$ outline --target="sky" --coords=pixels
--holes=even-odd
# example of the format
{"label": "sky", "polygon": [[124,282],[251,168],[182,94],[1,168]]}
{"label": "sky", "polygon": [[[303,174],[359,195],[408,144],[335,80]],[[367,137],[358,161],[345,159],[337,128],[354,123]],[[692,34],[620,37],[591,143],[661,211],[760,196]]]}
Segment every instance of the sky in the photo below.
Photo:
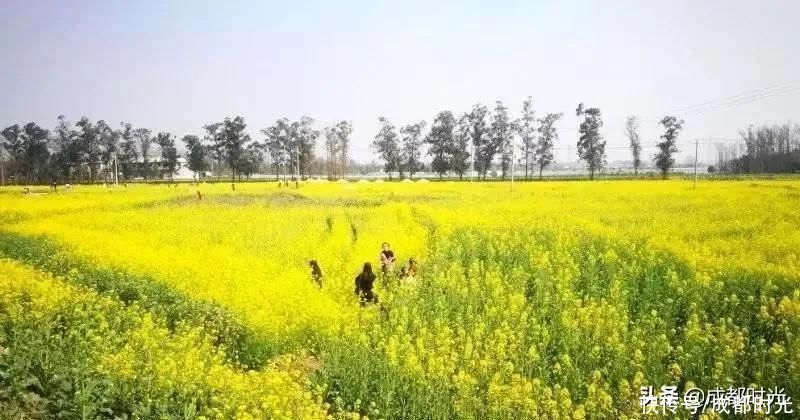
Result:
{"label": "sky", "polygon": [[[639,115],[645,154],[650,153],[661,132],[658,120],[670,113],[686,120],[679,142],[685,158],[695,139],[736,140],[738,130],[751,124],[800,121],[800,26],[800,1],[749,1],[727,0],[685,1],[553,1],[363,2],[209,1],[159,2],[3,0],[4,23],[0,27],[0,93],[0,126],[31,121],[51,129],[61,113],[74,121],[83,116],[115,123],[122,121],[179,136],[202,133],[202,126],[229,116],[244,115],[252,138],[262,140],[260,130],[281,117],[296,119],[305,114],[315,118],[318,130],[343,119],[354,122],[352,157],[364,161],[375,159],[369,145],[378,129],[378,116],[387,116],[397,127],[422,120],[430,123],[438,111],[449,110],[460,116],[478,102],[491,107],[501,100],[515,117],[529,95],[539,116],[552,111],[565,113],[558,126],[557,161],[574,161],[579,119],[574,115],[578,102],[602,109],[609,160],[628,158],[624,128],[626,115]],[[710,144],[702,153],[714,154]]]}

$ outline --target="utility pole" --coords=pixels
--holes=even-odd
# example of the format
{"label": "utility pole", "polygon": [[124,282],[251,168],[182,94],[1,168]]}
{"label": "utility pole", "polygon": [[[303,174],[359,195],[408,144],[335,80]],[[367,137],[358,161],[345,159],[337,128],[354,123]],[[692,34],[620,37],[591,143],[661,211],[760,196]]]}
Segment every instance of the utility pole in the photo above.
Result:
{"label": "utility pole", "polygon": [[697,178],[697,168],[698,156],[699,140],[696,139],[695,144],[695,149],[694,170],[694,183],[693,188],[696,188]]}

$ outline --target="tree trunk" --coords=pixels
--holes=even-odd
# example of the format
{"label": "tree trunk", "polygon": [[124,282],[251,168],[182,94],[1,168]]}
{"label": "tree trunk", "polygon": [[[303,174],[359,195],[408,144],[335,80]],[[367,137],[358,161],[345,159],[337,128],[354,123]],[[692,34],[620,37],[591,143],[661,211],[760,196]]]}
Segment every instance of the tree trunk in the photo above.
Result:
{"label": "tree trunk", "polygon": [[525,177],[526,181],[529,177],[528,170],[529,165],[528,156],[529,152],[526,147],[526,149],[525,154],[526,152],[525,163]]}

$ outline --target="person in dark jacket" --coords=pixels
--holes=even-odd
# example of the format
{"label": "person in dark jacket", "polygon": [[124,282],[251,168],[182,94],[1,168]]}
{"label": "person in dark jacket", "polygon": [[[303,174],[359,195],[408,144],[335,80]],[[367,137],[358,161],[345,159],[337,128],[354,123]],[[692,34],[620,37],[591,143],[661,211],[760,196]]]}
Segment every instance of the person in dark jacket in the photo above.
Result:
{"label": "person in dark jacket", "polygon": [[368,303],[377,303],[377,295],[374,294],[373,287],[376,276],[372,270],[372,266],[369,262],[365,262],[362,271],[355,279],[355,294],[359,296],[361,305],[364,306]]}
{"label": "person in dark jacket", "polygon": [[394,268],[395,258],[394,252],[390,248],[390,244],[387,242],[383,242],[381,251],[379,255],[381,264],[381,268],[384,273],[388,273],[392,272]]}
{"label": "person in dark jacket", "polygon": [[323,282],[323,275],[320,266],[316,260],[309,260],[309,264],[311,271],[311,277],[312,281],[317,287],[322,288]]}

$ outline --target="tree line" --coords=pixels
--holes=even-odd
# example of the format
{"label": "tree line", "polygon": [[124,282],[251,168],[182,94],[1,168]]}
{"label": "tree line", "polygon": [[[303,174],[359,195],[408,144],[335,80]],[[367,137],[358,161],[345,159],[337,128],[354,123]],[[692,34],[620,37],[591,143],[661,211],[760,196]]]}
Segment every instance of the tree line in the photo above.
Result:
{"label": "tree line", "polygon": [[[420,155],[421,145],[426,143],[431,160],[430,169],[441,177],[449,173],[461,178],[472,167],[482,180],[493,167],[499,167],[502,179],[506,178],[515,164],[519,164],[527,180],[537,171],[540,179],[544,170],[554,162],[553,149],[559,137],[555,125],[564,113],[547,113],[537,119],[530,96],[523,102],[519,117],[512,118],[507,107],[499,100],[492,110],[479,103],[457,118],[451,111],[441,111],[435,117],[427,135],[422,134],[427,123],[422,121],[403,126],[399,130],[385,117],[379,117],[380,128],[371,145],[384,163],[384,170],[390,177],[397,172],[401,178],[412,177],[421,168]],[[575,114],[583,119],[578,128],[577,154],[586,163],[591,180],[606,164],[605,140],[600,131],[603,125],[600,108],[586,106],[581,102],[576,109]],[[666,116],[659,122],[665,130],[658,145],[658,152],[651,157],[665,178],[674,164],[674,154],[678,152],[677,139],[684,122],[673,116]],[[633,158],[634,170],[638,173],[641,163],[641,142],[639,134],[639,120],[635,117],[628,117],[626,132]]]}
{"label": "tree line", "polygon": [[717,145],[717,166],[708,169],[712,172],[735,173],[761,173],[800,172],[800,124],[785,123],[777,124],[752,125],[740,131],[741,145]]}
{"label": "tree line", "polygon": [[[272,172],[277,177],[305,178],[323,173],[330,179],[343,178],[356,163],[349,156],[353,127],[351,121],[340,121],[322,130],[314,129],[314,118],[305,115],[295,121],[283,117],[260,131],[258,140],[250,137],[244,117],[237,116],[204,125],[202,135],[187,134],[180,139],[185,147],[185,154],[180,156],[174,135],[165,131],[155,132],[123,121],[115,128],[104,120],[93,122],[85,116],[73,124],[61,114],[52,130],[44,129],[34,122],[11,125],[0,131],[0,178],[18,183],[122,181],[172,178],[185,158],[185,166],[197,175],[211,172],[219,177],[227,173],[233,181],[257,173]],[[542,174],[554,161],[553,151],[560,138],[556,126],[564,113],[545,113],[539,118],[529,96],[523,102],[518,116],[514,117],[500,100],[492,109],[479,103],[460,115],[447,110],[436,113],[430,126],[422,120],[397,127],[386,117],[379,117],[379,129],[370,145],[381,162],[382,169],[391,179],[395,173],[401,178],[412,178],[420,171],[429,170],[442,177],[449,175],[462,179],[472,168],[481,180],[496,168],[504,180],[517,164],[526,179]],[[719,147],[719,162],[714,172],[791,172],[800,170],[800,126],[785,124],[748,127],[740,132],[746,151]],[[603,120],[600,109],[579,103],[574,114],[580,118],[576,148],[578,157],[585,162],[591,180],[606,164],[606,142],[602,134]],[[674,154],[678,152],[677,139],[683,128],[684,121],[668,114],[658,123],[664,128],[651,160],[665,178],[674,165]],[[625,130],[634,170],[637,174],[643,161],[639,118],[631,116],[626,119]],[[324,132],[323,156],[317,156],[317,145]],[[365,171],[375,169],[369,165],[358,165]]]}
{"label": "tree line", "polygon": [[[52,130],[44,129],[35,122],[11,125],[0,131],[0,177],[4,185],[7,178],[16,183],[127,181],[134,179],[171,179],[181,165],[175,135],[165,131],[154,134],[152,130],[123,122],[115,129],[104,120],[93,122],[85,116],[73,124],[61,114]],[[342,177],[352,163],[348,155],[352,125],[349,121],[341,121],[325,129],[327,158],[323,163],[315,156],[316,144],[321,132],[313,128],[314,119],[305,115],[296,122],[282,117],[275,124],[261,130],[262,140],[253,140],[246,130],[247,126],[243,117],[237,116],[203,126],[203,136],[188,134],[180,138],[185,147],[185,166],[197,175],[210,171],[220,174],[224,171],[229,172],[232,181],[258,172],[267,155],[277,175],[309,176],[314,169],[324,165],[330,177]]]}

